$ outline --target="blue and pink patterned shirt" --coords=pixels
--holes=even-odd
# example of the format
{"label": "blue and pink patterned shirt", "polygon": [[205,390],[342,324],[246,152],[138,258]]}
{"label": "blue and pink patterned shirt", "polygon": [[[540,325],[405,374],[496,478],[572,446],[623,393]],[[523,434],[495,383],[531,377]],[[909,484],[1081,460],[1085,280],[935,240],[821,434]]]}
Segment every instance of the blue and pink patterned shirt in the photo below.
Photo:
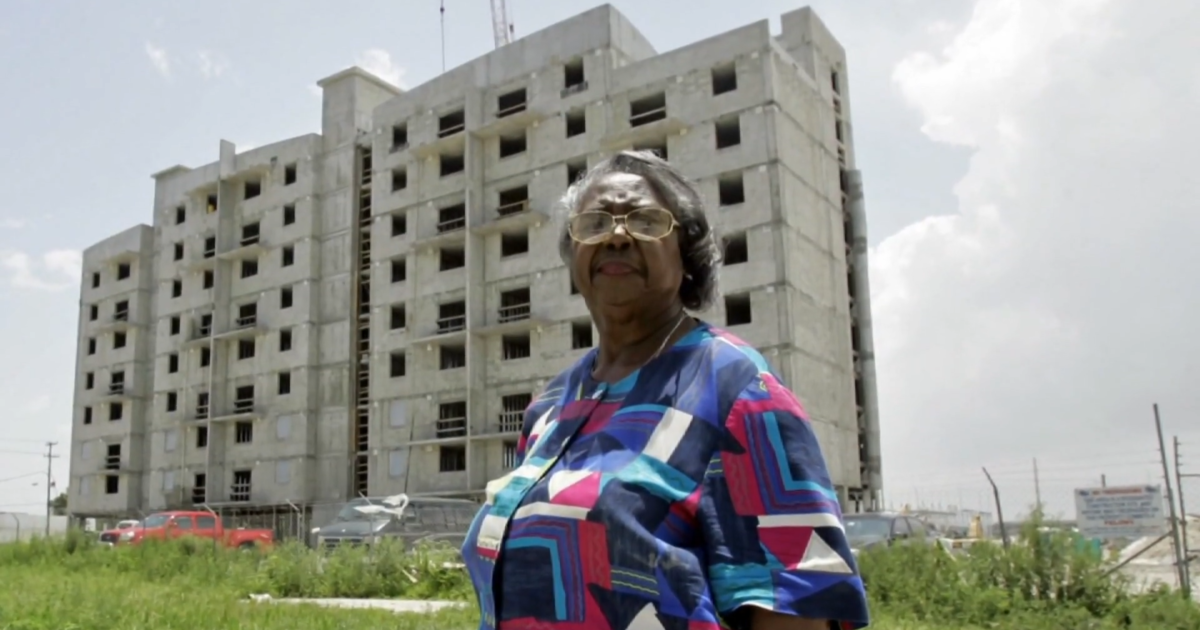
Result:
{"label": "blue and pink patterned shirt", "polygon": [[739,619],[731,614],[742,606],[757,606],[804,617],[834,620],[841,630],[861,628],[869,623],[865,593],[841,523],[841,514],[816,437],[797,398],[781,384],[758,352],[726,331],[701,323],[662,355],[616,384],[599,383],[591,378],[595,349],[550,383],[527,411],[515,470],[488,485],[486,502],[472,525],[462,552],[480,604],[483,629],[598,630],[715,630]]}

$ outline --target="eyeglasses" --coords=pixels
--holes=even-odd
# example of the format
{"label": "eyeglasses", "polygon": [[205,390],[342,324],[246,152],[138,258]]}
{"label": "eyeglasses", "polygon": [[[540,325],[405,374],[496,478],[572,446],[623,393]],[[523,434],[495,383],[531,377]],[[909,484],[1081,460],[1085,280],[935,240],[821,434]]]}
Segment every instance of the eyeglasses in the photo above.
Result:
{"label": "eyeglasses", "polygon": [[623,226],[627,234],[636,239],[646,241],[656,241],[667,237],[679,223],[669,211],[661,208],[638,208],[624,215],[614,215],[608,212],[596,210],[583,211],[571,217],[568,224],[568,232],[572,239],[584,245],[593,245],[609,240],[618,225]]}

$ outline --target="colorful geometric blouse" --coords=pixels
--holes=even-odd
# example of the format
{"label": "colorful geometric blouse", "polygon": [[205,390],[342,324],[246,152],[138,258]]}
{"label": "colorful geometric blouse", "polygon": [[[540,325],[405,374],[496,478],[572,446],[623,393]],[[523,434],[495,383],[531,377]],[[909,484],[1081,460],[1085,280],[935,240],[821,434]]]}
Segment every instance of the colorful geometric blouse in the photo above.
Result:
{"label": "colorful geometric blouse", "polygon": [[760,353],[727,332],[702,323],[661,355],[615,385],[591,379],[595,349],[555,379],[529,407],[518,449],[518,468],[488,485],[485,504],[474,520],[462,551],[480,603],[483,629],[606,630],[710,630],[743,624],[733,611],[743,606],[757,606],[810,618],[832,619],[841,630],[864,627],[869,621],[864,590],[841,523],[841,514],[816,437],[797,398],[779,382]]}

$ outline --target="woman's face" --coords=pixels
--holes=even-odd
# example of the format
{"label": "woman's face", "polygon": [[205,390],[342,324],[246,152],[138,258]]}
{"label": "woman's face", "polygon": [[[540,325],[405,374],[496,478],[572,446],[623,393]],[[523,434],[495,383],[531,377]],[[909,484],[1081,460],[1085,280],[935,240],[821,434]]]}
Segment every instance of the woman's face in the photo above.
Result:
{"label": "woman's face", "polygon": [[[574,258],[572,271],[576,286],[591,309],[613,309],[626,312],[613,315],[633,315],[636,311],[662,306],[677,299],[683,276],[677,225],[662,239],[633,238],[625,225],[618,220],[614,229],[596,243],[573,241]],[[598,179],[584,191],[577,213],[602,212],[621,218],[634,211],[645,210],[633,217],[666,218],[664,214],[654,214],[654,210],[664,210],[665,204],[647,180],[639,175],[624,173],[612,173]],[[605,217],[598,217],[603,225]]]}

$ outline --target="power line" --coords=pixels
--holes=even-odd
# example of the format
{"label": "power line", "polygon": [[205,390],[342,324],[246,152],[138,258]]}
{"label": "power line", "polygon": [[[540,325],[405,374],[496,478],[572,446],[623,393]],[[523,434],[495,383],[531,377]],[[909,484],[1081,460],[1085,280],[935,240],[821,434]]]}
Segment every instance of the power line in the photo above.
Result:
{"label": "power line", "polygon": [[4,504],[0,505],[0,508],[5,508],[9,509],[14,508],[21,508],[40,505],[41,504],[36,502],[34,503],[12,504]]}
{"label": "power line", "polygon": [[13,455],[21,455],[42,456],[45,454],[41,452],[31,451],[5,450],[0,450],[0,454]]}
{"label": "power line", "polygon": [[42,472],[34,472],[18,476],[2,479],[0,479],[0,483],[8,482],[30,477],[35,476],[39,476],[43,474]]}
{"label": "power line", "polygon": [[[1098,474],[1110,470],[1136,468],[1146,468],[1158,466],[1158,462],[1148,458],[1144,460],[1136,460],[1121,462],[1095,463],[1066,465],[1046,465],[1039,459],[1039,473],[1042,479],[1074,478],[1084,474],[1094,473]],[[938,471],[919,471],[907,472],[904,476],[894,475],[890,484],[904,485],[905,480],[922,485],[935,485],[940,482],[949,482],[956,484],[974,485],[975,481],[982,482],[982,478],[975,472],[953,469],[945,469]],[[1021,470],[992,471],[989,466],[990,474],[997,480],[1027,480],[1032,478],[1032,470],[1027,466]]]}
{"label": "power line", "polygon": [[0,438],[0,444],[5,443],[11,443],[34,444],[44,444],[45,440],[22,439],[14,438]]}
{"label": "power line", "polygon": [[[1046,471],[1065,468],[1077,468],[1091,466],[1105,466],[1124,463],[1139,463],[1144,460],[1152,465],[1158,465],[1158,452],[1149,448],[1109,453],[1094,453],[1084,457],[1071,457],[1059,458],[1043,455],[1039,455],[1039,469]],[[989,472],[994,476],[999,472],[1008,473],[1015,472],[1026,473],[1030,471],[1029,460],[1010,459],[997,461],[988,459],[995,463],[988,466]],[[974,475],[979,473],[970,464],[962,465],[955,464],[953,468],[948,467],[940,469],[912,471],[914,475],[935,474],[942,472],[950,472]]]}

